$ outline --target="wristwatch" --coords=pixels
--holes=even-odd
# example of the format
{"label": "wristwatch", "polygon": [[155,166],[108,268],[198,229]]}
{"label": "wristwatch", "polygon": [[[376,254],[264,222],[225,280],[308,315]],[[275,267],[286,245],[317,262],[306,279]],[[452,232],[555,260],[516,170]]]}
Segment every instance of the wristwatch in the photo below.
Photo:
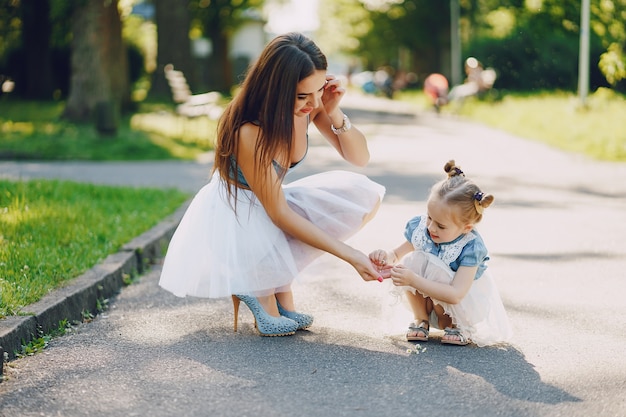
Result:
{"label": "wristwatch", "polygon": [[352,126],[350,121],[347,115],[343,114],[343,124],[341,127],[337,128],[333,125],[331,123],[331,129],[335,135],[338,135],[347,132]]}

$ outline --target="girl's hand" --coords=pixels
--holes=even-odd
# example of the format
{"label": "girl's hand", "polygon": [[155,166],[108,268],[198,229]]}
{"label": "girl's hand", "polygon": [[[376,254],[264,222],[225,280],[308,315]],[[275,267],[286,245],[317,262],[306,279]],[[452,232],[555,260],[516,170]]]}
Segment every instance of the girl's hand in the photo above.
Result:
{"label": "girl's hand", "polygon": [[321,99],[325,110],[327,114],[330,114],[337,109],[342,98],[346,92],[345,88],[341,87],[341,82],[335,76],[331,75],[326,75],[327,82],[324,88],[323,94]]}
{"label": "girl's hand", "polygon": [[386,279],[391,277],[391,270],[393,266],[389,261],[389,254],[386,250],[379,249],[370,253],[369,256],[370,260],[377,270],[382,278]]}
{"label": "girl's hand", "polygon": [[378,267],[383,267],[387,266],[388,262],[388,255],[386,251],[381,249],[376,249],[378,250],[373,251],[369,254],[369,258],[372,263]]}
{"label": "girl's hand", "polygon": [[396,264],[390,271],[390,276],[394,285],[397,286],[410,286],[416,288],[415,283],[416,278],[417,280],[417,275],[405,266],[401,264]]}

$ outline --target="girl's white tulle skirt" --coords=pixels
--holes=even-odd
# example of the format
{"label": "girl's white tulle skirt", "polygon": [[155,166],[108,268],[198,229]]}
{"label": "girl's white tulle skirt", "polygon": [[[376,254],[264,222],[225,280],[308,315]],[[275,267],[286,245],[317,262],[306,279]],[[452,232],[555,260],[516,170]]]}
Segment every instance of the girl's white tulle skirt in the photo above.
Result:
{"label": "girl's white tulle skirt", "polygon": [[[216,172],[211,181],[198,192],[190,204],[171,240],[165,257],[159,285],[179,297],[190,296],[210,298],[228,297],[232,294],[245,294],[264,295],[291,284],[301,271],[323,252],[288,236],[273,223],[262,206],[249,190],[238,190],[237,215],[229,202],[224,183]],[[360,174],[344,171],[331,171],[310,176],[282,186],[289,205],[298,213],[337,239],[346,240],[357,232],[364,224],[367,216],[377,208],[384,195],[385,188]]]}
{"label": "girl's white tulle skirt", "polygon": [[[479,279],[475,280],[466,296],[457,304],[450,304],[434,299],[433,302],[442,306],[446,314],[450,316],[453,322],[465,336],[472,340],[477,346],[485,346],[508,342],[512,334],[512,329],[495,283],[489,272],[485,271]],[[429,280],[443,283],[450,284],[454,277],[454,271],[439,258],[432,254],[421,251],[414,251],[405,256],[401,263],[414,272]],[[416,289],[408,287],[394,287],[392,294],[397,296],[408,290],[415,293]],[[439,328],[436,314],[432,312],[430,318],[431,326]]]}

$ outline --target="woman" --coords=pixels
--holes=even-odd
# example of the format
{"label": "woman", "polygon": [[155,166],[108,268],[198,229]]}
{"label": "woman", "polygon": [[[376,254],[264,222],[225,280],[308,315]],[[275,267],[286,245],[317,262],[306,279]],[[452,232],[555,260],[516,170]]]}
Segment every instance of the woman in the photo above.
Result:
{"label": "woman", "polygon": [[297,32],[279,36],[269,43],[249,71],[238,94],[227,107],[219,122],[212,179],[195,197],[171,241],[164,263],[160,285],[178,296],[221,297],[232,295],[235,311],[235,332],[240,299],[248,306],[255,316],[258,331],[264,336],[283,336],[311,326],[312,316],[296,312],[290,285],[301,270],[324,251],[350,263],[365,281],[378,280],[379,274],[365,254],[343,243],[375,215],[385,188],[356,173],[335,171],[315,175],[284,185],[285,174],[305,158],[308,147],[308,126],[311,121],[344,159],[357,166],[365,166],[369,159],[366,139],[339,108],[339,103],[345,92],[338,79],[326,74],[327,59],[311,40]]}

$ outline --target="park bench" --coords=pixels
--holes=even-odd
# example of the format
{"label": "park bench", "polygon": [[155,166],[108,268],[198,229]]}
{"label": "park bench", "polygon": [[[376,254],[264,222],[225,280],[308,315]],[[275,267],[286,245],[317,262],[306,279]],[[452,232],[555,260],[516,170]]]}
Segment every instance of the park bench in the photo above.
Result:
{"label": "park bench", "polygon": [[224,109],[218,104],[222,96],[219,92],[214,91],[201,94],[193,94],[182,71],[175,70],[173,64],[167,64],[164,68],[164,73],[172,92],[172,96],[173,100],[176,104],[176,111],[179,115],[187,117],[196,117],[205,116],[214,119],[218,119],[221,115]]}

